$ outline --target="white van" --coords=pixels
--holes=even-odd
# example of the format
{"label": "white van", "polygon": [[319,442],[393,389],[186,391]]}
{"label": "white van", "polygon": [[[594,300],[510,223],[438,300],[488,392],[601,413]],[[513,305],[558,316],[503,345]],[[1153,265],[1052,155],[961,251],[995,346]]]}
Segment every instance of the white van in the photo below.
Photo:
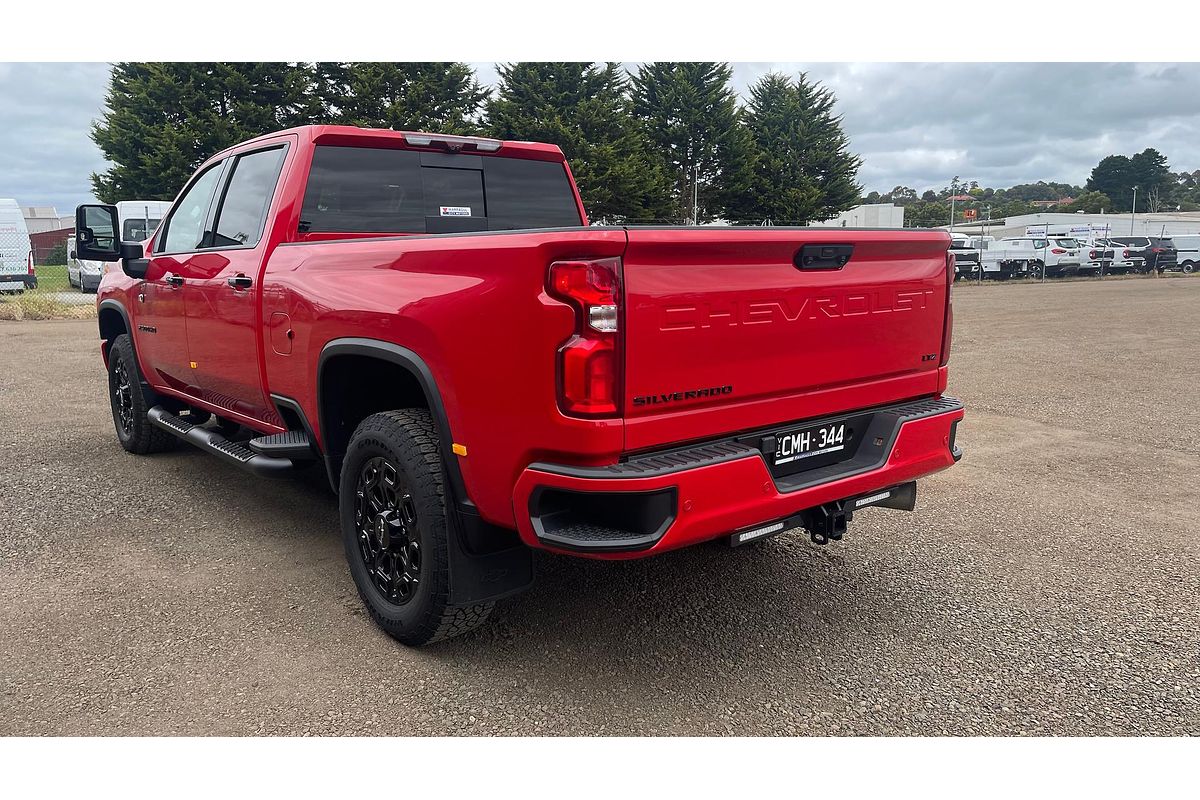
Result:
{"label": "white van", "polygon": [[33,268],[32,249],[24,217],[20,207],[15,199],[0,198],[0,292],[22,292],[36,287],[37,281]]}
{"label": "white van", "polygon": [[[148,200],[131,200],[116,203],[121,241],[132,242],[144,241],[156,230],[165,214],[171,205],[170,201]],[[68,282],[84,292],[93,292],[97,290],[103,276],[107,270],[116,268],[114,262],[106,264],[104,262],[81,260],[74,257],[73,244],[68,254]]]}
{"label": "white van", "polygon": [[1177,262],[1179,267],[1183,272],[1191,274],[1200,268],[1200,235],[1192,234],[1171,236],[1171,240],[1177,251]]}

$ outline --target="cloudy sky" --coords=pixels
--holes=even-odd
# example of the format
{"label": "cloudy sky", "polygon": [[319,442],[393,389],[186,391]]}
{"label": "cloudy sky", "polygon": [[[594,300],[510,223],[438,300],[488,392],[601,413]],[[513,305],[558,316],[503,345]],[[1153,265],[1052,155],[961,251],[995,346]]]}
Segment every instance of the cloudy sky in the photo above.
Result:
{"label": "cloudy sky", "polygon": [[[947,185],[954,175],[995,188],[1042,179],[1082,184],[1099,158],[1114,153],[1131,154],[1152,146],[1165,153],[1174,169],[1200,170],[1200,64],[995,64],[734,63],[734,86],[743,96],[754,79],[772,70],[793,73],[805,70],[834,89],[852,147],[865,161],[859,177],[868,192],[904,185],[921,190]],[[104,159],[88,136],[91,122],[100,115],[109,71],[105,64],[0,64],[0,197],[16,197],[21,205],[55,205],[63,214],[90,197],[90,174],[105,167]],[[482,81],[493,84],[497,76],[493,64],[475,64]]]}

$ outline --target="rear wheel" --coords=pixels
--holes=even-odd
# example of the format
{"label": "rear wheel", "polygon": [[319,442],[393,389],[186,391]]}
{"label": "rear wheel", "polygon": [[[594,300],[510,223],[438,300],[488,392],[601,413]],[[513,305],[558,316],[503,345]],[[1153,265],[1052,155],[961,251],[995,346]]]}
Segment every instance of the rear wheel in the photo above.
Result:
{"label": "rear wheel", "polygon": [[175,440],[171,434],[154,426],[147,417],[148,406],[141,390],[141,378],[131,340],[127,334],[121,334],[111,344],[108,356],[110,405],[118,438],[123,448],[131,453],[142,454],[164,451],[173,447]]}
{"label": "rear wheel", "polygon": [[373,619],[387,633],[404,644],[418,646],[450,638],[474,629],[486,620],[494,603],[451,606],[447,519],[438,433],[428,410],[408,409],[379,413],[364,419],[352,436],[342,468],[340,487],[340,514],[344,548],[354,582]]}
{"label": "rear wheel", "polygon": [[1181,270],[1186,274],[1191,274],[1195,271],[1195,266],[1194,262],[1186,261],[1181,266]]}
{"label": "rear wheel", "polygon": [[1029,262],[1027,266],[1027,277],[1034,279],[1041,279],[1043,273],[1044,267],[1042,263],[1037,261]]}

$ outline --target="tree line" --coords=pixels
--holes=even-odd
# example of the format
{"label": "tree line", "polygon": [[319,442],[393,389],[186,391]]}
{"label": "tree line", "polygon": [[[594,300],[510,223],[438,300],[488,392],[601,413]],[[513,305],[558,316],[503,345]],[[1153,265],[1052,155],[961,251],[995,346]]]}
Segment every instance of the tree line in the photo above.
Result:
{"label": "tree line", "polygon": [[905,207],[905,225],[912,227],[942,226],[950,223],[952,206],[955,223],[964,221],[971,210],[978,220],[988,215],[994,219],[1043,212],[1128,213],[1134,209],[1134,186],[1138,187],[1136,200],[1138,213],[1178,210],[1200,211],[1200,170],[1173,172],[1166,157],[1154,148],[1148,148],[1130,156],[1114,154],[1100,160],[1083,186],[1054,182],[1041,181],[1004,188],[981,187],[978,182],[961,180],[958,176],[939,190],[929,189],[920,194],[910,187],[898,186],[886,193],[871,191],[860,200],[865,203],[891,202]]}
{"label": "tree line", "polygon": [[569,161],[590,218],[597,222],[684,223],[722,220],[737,224],[801,224],[830,218],[860,201],[857,174],[862,161],[850,151],[832,91],[804,75],[768,74],[754,83],[744,104],[730,86],[731,68],[722,62],[653,62],[627,74],[617,63],[525,62],[498,65],[499,82],[493,89],[482,85],[468,64],[457,62],[362,63],[122,63],[114,63],[104,111],[90,135],[113,166],[92,176],[94,194],[108,202],[130,199],[172,199],[202,161],[223,148],[271,131],[303,124],[334,124],[479,135],[557,143]]}

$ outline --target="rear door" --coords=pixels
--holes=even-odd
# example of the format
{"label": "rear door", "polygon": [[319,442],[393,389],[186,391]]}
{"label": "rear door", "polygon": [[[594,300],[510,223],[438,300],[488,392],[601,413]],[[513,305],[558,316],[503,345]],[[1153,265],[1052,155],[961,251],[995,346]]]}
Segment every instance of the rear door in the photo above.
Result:
{"label": "rear door", "polygon": [[202,249],[188,260],[185,275],[184,295],[187,313],[188,347],[200,398],[212,404],[260,420],[275,420],[265,393],[260,365],[261,327],[258,317],[260,268],[264,258],[268,237],[264,235],[269,211],[288,146],[283,142],[232,155],[216,199],[215,210]]}
{"label": "rear door", "polygon": [[[947,263],[948,235],[925,231],[850,231],[834,229],[631,229],[623,266],[626,304],[624,400],[627,448],[634,450],[868,407],[937,392],[949,285]],[[845,265],[821,269],[823,253],[850,255]]]}

